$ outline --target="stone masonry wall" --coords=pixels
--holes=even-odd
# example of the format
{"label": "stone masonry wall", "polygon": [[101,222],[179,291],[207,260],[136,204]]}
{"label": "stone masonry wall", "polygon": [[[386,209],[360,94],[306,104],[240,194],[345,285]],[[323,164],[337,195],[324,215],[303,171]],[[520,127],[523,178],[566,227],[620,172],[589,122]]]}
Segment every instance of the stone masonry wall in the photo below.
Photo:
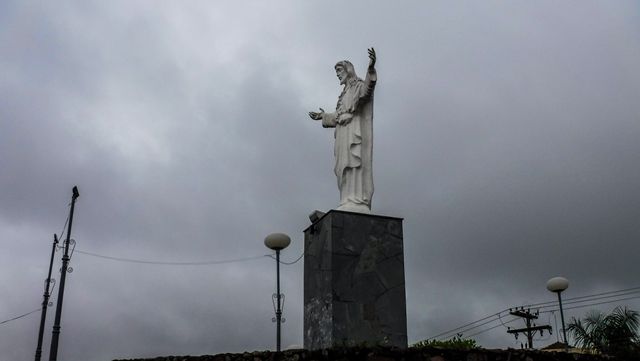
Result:
{"label": "stone masonry wall", "polygon": [[[613,361],[617,359],[597,355],[569,354],[562,352],[548,352],[510,349],[506,350],[486,350],[482,349],[465,351],[457,350],[429,349],[415,349],[411,348],[403,350],[399,349],[369,348],[340,348],[313,351],[303,350],[290,350],[279,353],[266,351],[260,352],[195,356],[169,356],[145,359],[115,360],[113,361],[606,361]],[[639,357],[623,361],[640,361],[640,354]]]}

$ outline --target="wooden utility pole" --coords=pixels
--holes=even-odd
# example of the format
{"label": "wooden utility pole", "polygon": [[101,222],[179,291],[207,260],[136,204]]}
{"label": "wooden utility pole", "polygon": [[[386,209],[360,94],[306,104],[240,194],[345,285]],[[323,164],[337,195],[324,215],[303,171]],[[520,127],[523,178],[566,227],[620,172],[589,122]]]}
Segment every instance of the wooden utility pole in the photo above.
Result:
{"label": "wooden utility pole", "polygon": [[509,329],[507,332],[511,334],[515,334],[516,338],[519,333],[523,333],[526,334],[528,342],[528,348],[533,349],[533,336],[538,330],[542,334],[545,329],[551,333],[551,326],[549,325],[536,326],[534,323],[533,326],[531,321],[538,318],[538,313],[532,314],[528,308],[525,312],[524,308],[514,310],[510,310],[510,314],[519,317],[524,318],[526,323],[526,327],[518,329]]}

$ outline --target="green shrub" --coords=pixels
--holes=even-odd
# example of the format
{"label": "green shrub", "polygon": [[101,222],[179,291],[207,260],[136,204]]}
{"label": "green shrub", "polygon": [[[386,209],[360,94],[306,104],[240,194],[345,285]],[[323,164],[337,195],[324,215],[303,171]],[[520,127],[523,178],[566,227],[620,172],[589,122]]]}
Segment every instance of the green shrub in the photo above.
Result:
{"label": "green shrub", "polygon": [[480,348],[476,341],[473,339],[464,339],[459,336],[456,336],[448,340],[426,340],[420,341],[411,346],[413,348],[439,348],[444,349],[467,350],[476,349]]}

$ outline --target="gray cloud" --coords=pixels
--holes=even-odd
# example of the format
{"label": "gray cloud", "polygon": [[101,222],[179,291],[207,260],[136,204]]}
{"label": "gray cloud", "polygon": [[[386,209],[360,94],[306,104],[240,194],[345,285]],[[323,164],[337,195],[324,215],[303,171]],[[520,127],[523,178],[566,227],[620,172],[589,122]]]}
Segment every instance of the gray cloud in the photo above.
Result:
{"label": "gray cloud", "polygon": [[[100,2],[37,7],[28,4],[6,2],[0,5],[0,233],[5,251],[0,256],[0,319],[39,307],[52,234],[62,229],[73,184],[81,188],[73,232],[80,250],[144,260],[201,261],[257,256],[269,253],[261,241],[266,234],[282,230],[295,240],[282,256],[290,261],[302,253],[302,234],[312,210],[333,208],[338,197],[332,170],[332,132],[309,120],[306,111],[334,106],[340,90],[332,68],[336,60],[352,59],[359,74],[365,70],[367,46],[376,46],[380,79],[375,102],[374,213],[404,217],[409,339],[417,341],[515,305],[554,300],[544,287],[546,280],[560,273],[571,280],[568,297],[636,286],[640,207],[639,126],[640,54],[633,3],[584,2],[579,8],[554,2],[515,4],[488,2],[468,5],[407,3],[402,6],[371,2],[307,4],[291,2],[242,5]],[[75,253],[67,285],[60,350],[61,358],[91,360],[170,354],[200,354],[273,348],[270,296],[274,287],[274,262],[268,258],[236,264],[180,267],[119,263]],[[284,344],[302,344],[302,262],[284,268],[283,283],[286,294]],[[0,353],[3,359],[24,359],[34,353],[38,318],[32,316],[0,326]],[[517,346],[501,327],[476,336],[485,347]],[[54,311],[51,307],[45,337],[47,353]],[[581,316],[585,309],[569,310],[568,316]],[[638,299],[625,302],[634,309],[640,308]]]}

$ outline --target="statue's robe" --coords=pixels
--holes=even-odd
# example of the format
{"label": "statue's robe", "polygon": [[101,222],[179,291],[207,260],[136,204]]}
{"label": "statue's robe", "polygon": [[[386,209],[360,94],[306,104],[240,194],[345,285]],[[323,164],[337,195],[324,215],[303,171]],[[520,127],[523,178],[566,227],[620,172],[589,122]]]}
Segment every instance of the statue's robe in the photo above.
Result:
{"label": "statue's robe", "polygon": [[323,114],[322,123],[323,127],[335,127],[335,140],[334,153],[336,161],[334,170],[340,192],[340,210],[370,213],[372,196],[374,191],[372,172],[373,112],[373,95],[377,77],[375,69],[370,67],[364,81],[354,76],[347,81],[339,98],[335,112]]}

